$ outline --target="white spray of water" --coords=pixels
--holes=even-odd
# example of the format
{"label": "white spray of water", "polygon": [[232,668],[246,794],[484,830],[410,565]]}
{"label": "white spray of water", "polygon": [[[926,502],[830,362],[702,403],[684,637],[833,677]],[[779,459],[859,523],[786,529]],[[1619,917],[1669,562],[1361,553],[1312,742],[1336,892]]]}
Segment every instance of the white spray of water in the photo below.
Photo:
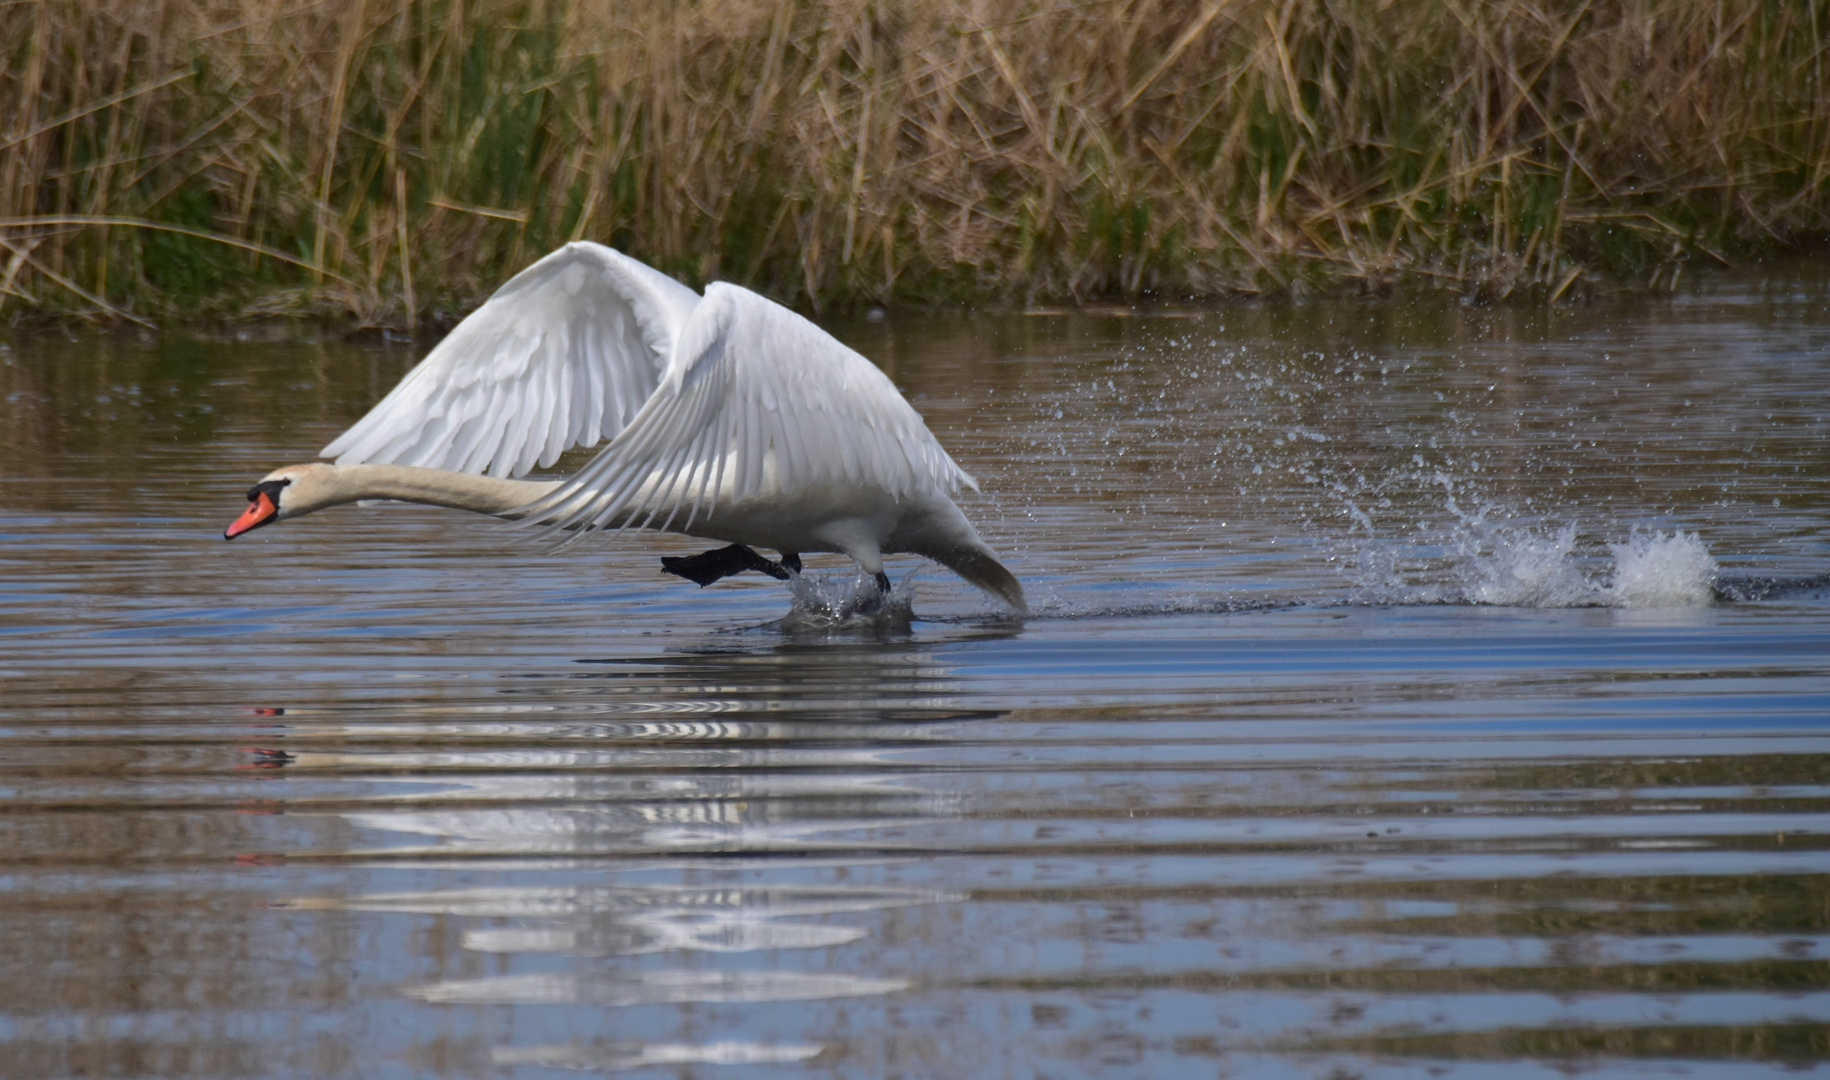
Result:
{"label": "white spray of water", "polygon": [[913,572],[896,582],[888,596],[881,594],[873,576],[866,574],[811,574],[791,572],[788,585],[794,599],[791,610],[783,619],[782,628],[793,631],[864,630],[908,630],[913,620],[912,606],[914,597]]}
{"label": "white spray of water", "polygon": [[1640,608],[1704,606],[1712,602],[1717,571],[1716,562],[1698,536],[1678,530],[1668,536],[1661,532],[1635,532],[1626,542],[1608,545],[1615,564],[1609,593],[1615,606]]}
{"label": "white spray of water", "polygon": [[1528,607],[1602,606],[1628,608],[1704,607],[1713,601],[1716,563],[1698,536],[1679,530],[1670,533],[1635,530],[1626,541],[1607,544],[1608,560],[1585,560],[1576,555],[1575,526],[1567,525],[1548,535],[1521,528],[1493,530],[1480,550],[1467,551],[1457,568],[1463,583],[1463,599],[1470,603]]}
{"label": "white spray of water", "polygon": [[[1579,551],[1575,524],[1535,527],[1509,524],[1492,505],[1465,512],[1450,494],[1444,502],[1456,521],[1432,543],[1395,544],[1374,539],[1361,548],[1358,559],[1361,598],[1374,603],[1455,603],[1542,608],[1599,606],[1633,608],[1708,606],[1714,599],[1717,564],[1696,533],[1634,529],[1624,541],[1607,543],[1605,555]],[[1370,522],[1354,506],[1350,515],[1371,534]]]}
{"label": "white spray of water", "polygon": [[1462,534],[1455,570],[1461,580],[1463,598],[1470,603],[1528,607],[1582,606],[1596,602],[1593,585],[1573,558],[1576,532],[1574,525],[1566,525],[1548,537],[1525,529],[1488,528],[1481,534]]}

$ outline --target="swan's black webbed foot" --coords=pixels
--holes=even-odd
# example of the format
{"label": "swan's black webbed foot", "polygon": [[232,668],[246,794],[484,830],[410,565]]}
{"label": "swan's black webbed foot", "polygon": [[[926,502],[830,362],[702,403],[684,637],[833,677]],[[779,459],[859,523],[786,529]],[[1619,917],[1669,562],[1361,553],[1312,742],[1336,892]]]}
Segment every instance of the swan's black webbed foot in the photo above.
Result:
{"label": "swan's black webbed foot", "polygon": [[886,572],[880,571],[875,574],[874,579],[879,591],[881,597],[887,597],[892,593],[892,583]]}
{"label": "swan's black webbed foot", "polygon": [[797,574],[802,572],[803,567],[799,554],[795,552],[782,552],[780,559],[780,566]]}
{"label": "swan's black webbed foot", "polygon": [[779,580],[788,580],[789,574],[784,564],[768,560],[749,547],[739,544],[734,544],[723,548],[689,557],[661,557],[664,572],[687,578],[704,587],[724,578],[750,570],[756,570]]}

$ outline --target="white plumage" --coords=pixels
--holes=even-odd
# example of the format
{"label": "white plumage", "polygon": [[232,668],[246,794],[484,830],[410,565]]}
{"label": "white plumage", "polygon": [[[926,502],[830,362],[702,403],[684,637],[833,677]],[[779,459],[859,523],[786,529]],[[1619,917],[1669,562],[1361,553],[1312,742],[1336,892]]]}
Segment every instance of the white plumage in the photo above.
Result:
{"label": "white plumage", "polygon": [[[607,528],[646,527],[776,549],[782,552],[841,551],[880,575],[882,553],[907,551],[932,557],[1020,609],[1022,590],[978,537],[950,497],[962,486],[978,486],[947,454],[888,378],[870,362],[793,312],[737,285],[712,284],[703,296],[601,244],[572,243],[517,275],[463,322],[363,418],[321,451],[340,466],[397,465],[513,479],[577,446],[606,445],[577,475],[557,486],[528,484],[527,502],[508,515],[578,535]],[[309,512],[301,502],[289,510],[280,497],[277,517]]]}
{"label": "white plumage", "polygon": [[320,452],[341,464],[394,463],[509,477],[523,476],[535,465],[548,466],[572,446],[589,446],[618,433],[652,395],[674,351],[675,340],[702,300],[695,292],[643,264],[601,245],[577,242],[546,256],[500,288],[481,308],[464,320],[365,417]]}

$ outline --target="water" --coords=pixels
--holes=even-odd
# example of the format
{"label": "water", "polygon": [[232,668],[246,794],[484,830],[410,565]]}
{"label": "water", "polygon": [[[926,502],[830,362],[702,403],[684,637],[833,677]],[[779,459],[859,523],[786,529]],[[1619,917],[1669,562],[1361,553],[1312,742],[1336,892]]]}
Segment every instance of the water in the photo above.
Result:
{"label": "water", "polygon": [[[248,484],[275,466],[308,458],[411,365],[412,349],[371,341],[16,336],[0,356],[0,1076],[684,1076],[1769,1077],[1830,1069],[1830,454],[1830,282],[1807,274],[1722,281],[1673,299],[1541,312],[1467,309],[1435,301],[1243,306],[1150,317],[899,317],[835,328],[887,368],[986,492],[966,508],[1027,585],[1037,617],[1015,624],[942,571],[892,559],[900,618],[843,622],[756,576],[701,590],[658,573],[658,557],[704,546],[660,537],[555,557],[457,512],[398,506],[340,509],[222,543]],[[803,592],[842,599],[849,574],[815,558]]]}

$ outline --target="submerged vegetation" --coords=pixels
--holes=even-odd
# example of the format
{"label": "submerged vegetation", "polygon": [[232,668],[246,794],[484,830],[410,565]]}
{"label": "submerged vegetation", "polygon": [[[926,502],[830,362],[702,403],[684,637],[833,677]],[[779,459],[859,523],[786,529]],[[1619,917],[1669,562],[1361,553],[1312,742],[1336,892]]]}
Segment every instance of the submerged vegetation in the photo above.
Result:
{"label": "submerged vegetation", "polygon": [[738,280],[806,308],[830,304],[1265,292],[1421,278],[1471,295],[1558,298],[1602,279],[1669,287],[1687,265],[1830,236],[1830,0],[1035,0],[997,5],[965,0],[705,0],[699,3],[514,0],[227,0],[206,4],[126,0],[29,0],[0,7],[0,312],[92,312],[126,318],[334,313],[399,328],[466,306],[538,254],[573,238],[602,240],[691,281]]}

